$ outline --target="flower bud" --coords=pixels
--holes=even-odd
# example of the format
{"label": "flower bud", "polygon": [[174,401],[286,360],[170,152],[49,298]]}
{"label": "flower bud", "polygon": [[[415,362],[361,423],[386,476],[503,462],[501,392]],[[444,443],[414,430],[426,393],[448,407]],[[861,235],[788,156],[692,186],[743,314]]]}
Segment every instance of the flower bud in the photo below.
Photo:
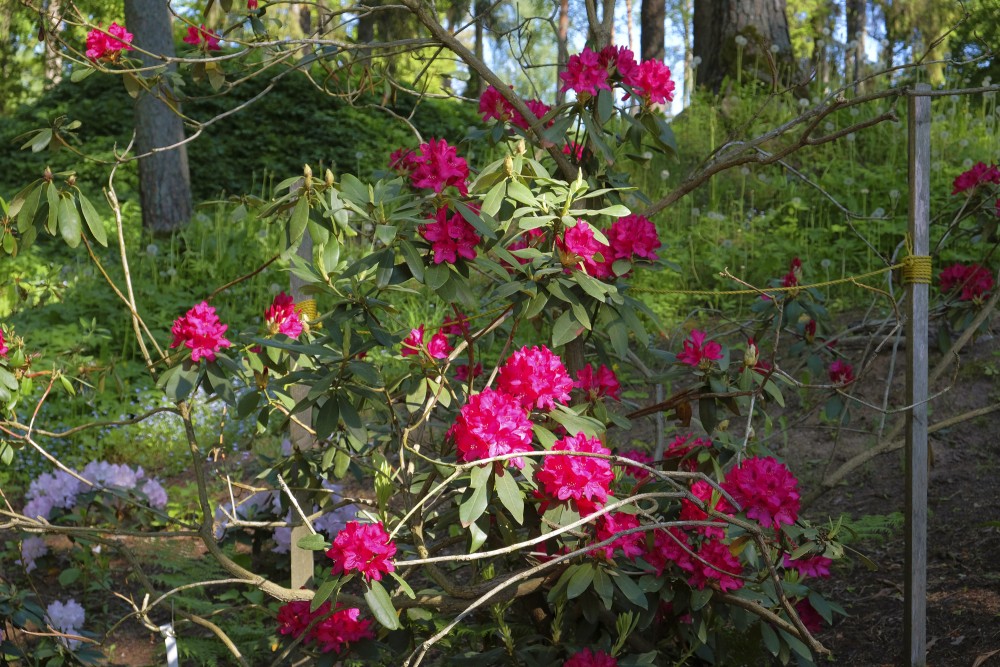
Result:
{"label": "flower bud", "polygon": [[66,180],[67,185],[70,187],[74,187],[76,184],[76,178],[75,174],[71,174]]}
{"label": "flower bud", "polygon": [[514,177],[514,173],[512,156],[507,155],[504,160],[504,171],[507,177],[512,178]]}
{"label": "flower bud", "polygon": [[328,168],[325,173],[325,184],[329,187],[333,187],[334,183],[334,175],[332,171]]}
{"label": "flower bud", "polygon": [[746,351],[745,349],[743,363],[746,368],[753,368],[757,365],[759,358],[759,349],[752,338],[748,340]]}
{"label": "flower bud", "polygon": [[50,168],[47,166],[43,173],[43,179],[47,182],[51,183],[53,179],[53,174]]}

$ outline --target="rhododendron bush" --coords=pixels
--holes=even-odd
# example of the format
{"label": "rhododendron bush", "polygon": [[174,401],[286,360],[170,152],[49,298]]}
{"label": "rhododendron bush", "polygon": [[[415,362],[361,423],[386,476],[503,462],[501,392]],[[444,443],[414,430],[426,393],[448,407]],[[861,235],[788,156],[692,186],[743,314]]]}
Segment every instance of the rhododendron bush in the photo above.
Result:
{"label": "rhododendron bush", "polygon": [[[810,386],[840,402],[826,416],[847,419],[841,393],[862,371],[829,339],[822,293],[808,286],[811,267],[799,260],[752,298],[754,319],[724,332],[708,321],[686,329],[658,321],[633,288],[639,272],[663,270],[673,251],[659,240],[656,215],[618,167],[636,147],[669,155],[677,148],[660,106],[673,99],[675,85],[666,64],[637,60],[627,48],[606,46],[573,54],[558,79],[570,101],[523,100],[507,85],[486,86],[478,107],[487,128],[474,137],[490,146],[484,164],[467,157],[471,143],[422,136],[386,156],[383,177],[370,182],[328,169],[284,175],[267,201],[246,197],[237,204],[283,230],[282,258],[298,284],[295,296],[280,291],[254,322],[232,321],[212,303],[214,284],[159,329],[144,320],[128,289],[116,290],[158,387],[175,403],[169,413],[185,425],[198,492],[183,537],[198,539],[232,579],[267,595],[276,658],[362,656],[366,664],[440,664],[470,655],[485,664],[660,665],[695,657],[705,663],[731,664],[748,641],[781,660],[810,664],[826,651],[812,634],[842,611],[815,589],[816,580],[832,576],[844,552],[835,522],[814,525],[801,514],[803,486],[756,432],[767,430],[789,387]],[[4,514],[21,533],[24,566],[45,557],[44,535],[79,524],[113,532],[114,519],[71,513],[85,486],[120,518],[163,508],[167,497],[156,478],[103,466],[40,476],[25,505]],[[200,390],[263,433],[296,427],[306,432],[242,486],[207,475],[203,461],[211,444],[197,439],[189,405]],[[71,248],[108,244],[102,216],[69,174],[46,173],[13,198],[7,210],[23,247],[41,235],[60,235]],[[71,382],[58,369],[40,375],[32,360],[32,338],[45,333],[0,327],[0,419],[4,420],[6,464],[25,446],[42,449],[32,435],[35,406]],[[128,73],[132,35],[116,23],[90,33],[79,66]],[[955,265],[940,274],[942,296],[968,310],[982,305],[994,287],[989,271],[979,264]],[[240,61],[232,33],[199,20],[185,25],[186,60],[227,52]],[[171,616],[165,593],[152,586],[127,614],[155,628]],[[314,552],[315,570],[300,589],[274,564],[287,550]],[[978,166],[955,182],[955,192],[978,196],[997,183],[994,167]],[[84,613],[63,607],[48,611],[52,628],[80,630]],[[253,560],[228,549],[240,534],[253,534]],[[658,443],[648,419],[660,411],[673,420]],[[214,76],[237,76],[237,64],[209,59]],[[263,30],[256,1],[247,4],[247,30]],[[277,41],[257,46],[246,36],[247,52],[286,53]],[[671,398],[652,406],[652,384],[671,386]],[[418,321],[403,315],[403,304],[420,304]],[[289,544],[292,525],[305,526],[307,535]],[[178,530],[169,516],[146,526]]]}

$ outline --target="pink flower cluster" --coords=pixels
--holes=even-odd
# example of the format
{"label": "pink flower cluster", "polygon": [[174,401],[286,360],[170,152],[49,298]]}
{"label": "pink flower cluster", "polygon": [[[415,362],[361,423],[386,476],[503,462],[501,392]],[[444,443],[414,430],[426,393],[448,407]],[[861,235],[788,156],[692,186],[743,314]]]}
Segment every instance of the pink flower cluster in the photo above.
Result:
{"label": "pink flower cluster", "polygon": [[[705,505],[720,513],[732,515],[736,510],[719,493],[714,506],[711,502],[712,495],[718,493],[708,482],[701,480],[692,484],[691,491],[692,495],[702,501]],[[680,519],[687,521],[718,521],[689,499],[683,498],[681,504]],[[697,526],[693,529],[707,537],[721,538],[725,537],[725,525],[717,526]]]}
{"label": "pink flower cluster", "polygon": [[191,360],[197,362],[203,358],[213,362],[219,349],[230,347],[232,343],[223,336],[229,326],[221,324],[214,308],[203,301],[192,308],[183,316],[175,320],[171,329],[174,339],[169,347],[174,348],[183,345],[191,350]]}
{"label": "pink flower cluster", "polygon": [[291,296],[282,291],[274,299],[272,303],[265,311],[265,323],[271,335],[280,333],[295,339],[303,332],[303,326],[300,314],[296,311],[294,302]]}
{"label": "pink flower cluster", "polygon": [[122,50],[133,50],[131,43],[133,39],[133,34],[126,31],[125,27],[113,22],[105,31],[94,29],[88,32],[86,39],[86,57],[94,61],[102,59],[116,59]]}
{"label": "pink flower cluster", "polygon": [[449,209],[445,207],[440,207],[433,218],[428,218],[433,221],[420,226],[419,231],[423,238],[431,244],[435,264],[447,263],[455,264],[460,257],[470,260],[475,259],[477,254],[475,248],[481,238],[472,225],[457,211],[449,216]]}
{"label": "pink flower cluster", "polygon": [[[486,388],[481,393],[470,396],[448,433],[455,441],[460,460],[470,462],[502,455],[532,451],[531,443],[533,434],[531,421],[518,399],[503,392]],[[523,458],[512,458],[509,463],[519,469],[523,468]]]}
{"label": "pink flower cluster", "polygon": [[216,51],[221,50],[219,42],[220,36],[212,30],[208,29],[203,24],[198,27],[192,26],[188,27],[187,34],[182,41],[193,46],[198,46],[206,51]]}
{"label": "pink flower cluster", "polygon": [[618,80],[642,98],[644,107],[653,104],[665,104],[673,99],[675,84],[671,79],[670,69],[661,62],[651,60],[637,63],[632,52],[624,47],[607,46],[598,54],[587,48],[579,54],[570,57],[565,71],[559,74],[563,82],[561,91],[573,90],[578,94],[598,95],[598,90],[611,90],[611,81]]}
{"label": "pink flower cluster", "polygon": [[940,288],[942,292],[949,293],[960,287],[959,300],[964,301],[981,301],[988,296],[994,285],[994,281],[991,272],[978,264],[968,264],[970,265],[955,264],[942,271],[939,277]]}
{"label": "pink flower cluster", "polygon": [[792,525],[797,520],[800,504],[800,495],[797,488],[799,483],[786,466],[772,457],[755,457],[746,459],[728,473],[722,486],[742,508],[748,517],[756,520],[766,527],[771,526],[777,529],[783,524]]}
{"label": "pink flower cluster", "polygon": [[470,176],[466,159],[458,156],[457,149],[443,140],[432,139],[427,143],[421,144],[416,150],[400,149],[390,154],[390,168],[409,177],[414,187],[431,189],[440,194],[446,187],[453,186],[464,196],[468,195],[466,179]]}
{"label": "pink flower cluster", "polygon": [[332,573],[338,575],[345,573],[358,572],[368,581],[381,580],[383,573],[394,572],[395,566],[391,559],[396,553],[397,547],[390,539],[382,523],[360,523],[356,521],[349,521],[343,530],[339,532],[326,554],[333,562]]}
{"label": "pink flower cluster", "polygon": [[498,389],[508,395],[516,398],[524,409],[529,411],[535,409],[552,410],[557,402],[564,403],[569,400],[574,384],[560,358],[544,346],[523,347],[511,355],[500,369],[498,380]]}
{"label": "pink flower cluster", "polygon": [[[601,516],[597,522],[595,540],[600,542],[616,536],[625,531],[631,529],[637,528],[641,525],[637,516],[621,512],[610,512]],[[620,550],[626,558],[633,560],[637,557],[642,556],[645,551],[645,532],[637,531],[632,533],[621,535],[610,544],[603,548],[603,553],[608,560],[612,559],[615,551]]]}
{"label": "pink flower cluster", "polygon": [[711,366],[711,362],[722,358],[722,349],[720,344],[714,341],[705,341],[706,333],[695,329],[691,331],[688,338],[683,343],[683,351],[676,356],[677,360],[700,370],[707,370]]}
{"label": "pink flower cluster", "polygon": [[[433,335],[427,344],[426,351],[431,358],[440,359],[446,359],[453,349],[448,340],[447,336],[442,330]],[[418,355],[424,348],[424,324],[420,324],[418,328],[412,329],[408,337],[403,340],[401,346],[401,355],[404,356]]]}
{"label": "pink flower cluster", "polygon": [[610,244],[604,244],[595,237],[594,230],[587,222],[580,220],[575,226],[566,229],[562,239],[557,240],[557,245],[568,257],[563,261],[564,265],[575,266],[582,262],[585,273],[599,279],[609,279],[615,276],[612,268],[615,261],[622,259],[633,261],[636,257],[653,261],[658,258],[655,250],[661,246],[655,226],[652,222],[643,216],[633,214],[617,219],[605,233]]}
{"label": "pink flower cluster", "polygon": [[[601,508],[606,503],[610,490],[610,484],[614,478],[610,460],[588,456],[554,455],[545,457],[543,464],[536,477],[544,496],[563,502],[571,501],[580,514],[586,516]],[[582,433],[578,433],[574,436],[567,436],[557,441],[549,451],[566,451],[610,455],[610,450],[604,447],[598,438],[589,437]]]}
{"label": "pink flower cluster", "polygon": [[786,554],[783,560],[783,566],[787,569],[793,569],[797,571],[801,577],[830,578],[830,569],[833,560],[820,555],[805,556],[797,559],[793,559]]}
{"label": "pink flower cluster", "polygon": [[[484,123],[492,118],[502,122],[509,122],[515,126],[525,130],[529,128],[527,120],[515,110],[512,104],[495,88],[491,85],[482,94],[479,105],[479,111],[482,115]],[[525,100],[525,104],[536,118],[540,119],[552,108],[537,99]],[[546,125],[550,125],[554,122],[550,120]]]}
{"label": "pink flower cluster", "polygon": [[[313,612],[310,612],[311,602],[298,600],[286,603],[279,609],[277,617],[279,634],[291,635],[293,639],[297,639],[313,626],[304,640],[305,644],[316,643],[322,653],[332,652],[341,653],[350,643],[375,637],[371,627],[372,621],[368,619],[360,619],[360,610],[356,608],[344,608],[338,605],[334,611],[330,602],[325,602]],[[315,619],[322,619],[314,624]]]}
{"label": "pink flower cluster", "polygon": [[[552,410],[556,404],[568,401],[574,384],[560,358],[544,346],[531,348],[523,347],[511,355],[500,368],[496,390],[488,389],[469,398],[447,434],[454,439],[460,460],[468,462],[508,454],[532,451],[533,430],[529,414],[533,409]],[[515,468],[523,468],[523,459],[515,458],[510,461]]]}
{"label": "pink flower cluster", "polygon": [[618,661],[612,656],[600,650],[593,651],[589,648],[586,648],[576,653],[563,663],[563,667],[618,667]]}
{"label": "pink flower cluster", "polygon": [[593,402],[606,396],[614,400],[620,400],[621,385],[613,370],[603,364],[595,371],[593,365],[584,366],[578,373],[576,386],[584,391],[589,401]]}
{"label": "pink flower cluster", "polygon": [[995,164],[987,165],[982,162],[978,162],[973,167],[956,177],[954,181],[952,195],[966,191],[988,183],[996,184],[1000,184],[1000,171]]}
{"label": "pink flower cluster", "polygon": [[9,351],[6,339],[4,337],[3,331],[4,330],[0,329],[0,357],[6,357]]}
{"label": "pink flower cluster", "polygon": [[678,527],[655,531],[652,547],[647,550],[644,559],[656,570],[657,576],[661,576],[671,562],[688,575],[688,584],[702,590],[713,579],[722,591],[737,590],[744,585],[739,577],[743,569],[737,557],[733,555],[727,544],[719,540],[711,538],[704,539],[696,551],[691,544],[686,533]]}
{"label": "pink flower cluster", "polygon": [[830,364],[828,370],[829,378],[832,383],[842,385],[849,384],[855,380],[852,366],[841,359],[837,359]]}
{"label": "pink flower cluster", "polygon": [[794,257],[790,264],[789,272],[783,276],[781,283],[782,287],[789,288],[799,285],[801,279],[802,271],[801,272],[802,262],[798,257]]}

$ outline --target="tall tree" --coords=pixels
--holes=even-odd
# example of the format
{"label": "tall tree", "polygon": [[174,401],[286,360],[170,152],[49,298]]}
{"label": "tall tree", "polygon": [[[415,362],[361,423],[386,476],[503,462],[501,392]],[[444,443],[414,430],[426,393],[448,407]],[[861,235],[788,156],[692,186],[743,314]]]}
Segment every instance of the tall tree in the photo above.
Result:
{"label": "tall tree", "polygon": [[846,20],[847,48],[845,52],[845,78],[850,81],[858,81],[860,74],[860,69],[865,57],[865,47],[867,15],[867,0],[846,0],[845,10]]}
{"label": "tall tree", "polygon": [[[694,0],[693,43],[694,56],[700,59],[696,83],[717,91],[726,77],[735,75],[738,65],[752,76],[769,81],[776,75],[788,81],[795,70],[787,20],[785,0]],[[736,37],[741,37],[747,41],[738,43]],[[769,68],[768,63],[774,63],[774,68]]]}
{"label": "tall tree", "polygon": [[653,60],[662,61],[665,57],[665,38],[666,4],[665,0],[642,0],[641,4],[640,31],[640,54],[642,60]]}
{"label": "tall tree", "polygon": [[[193,210],[186,147],[182,146],[153,153],[139,160],[140,199],[144,226],[155,234],[169,233],[178,229],[190,219]],[[135,150],[141,155],[153,150],[175,145],[185,138],[183,122],[164,100],[172,99],[171,92],[160,76],[150,80],[152,90],[140,94],[136,100],[134,116],[136,133]],[[125,18],[127,27],[134,35],[133,45],[154,55],[170,57],[175,55],[172,21],[166,0],[125,0]],[[140,54],[145,66],[162,65],[161,61],[152,55]]]}

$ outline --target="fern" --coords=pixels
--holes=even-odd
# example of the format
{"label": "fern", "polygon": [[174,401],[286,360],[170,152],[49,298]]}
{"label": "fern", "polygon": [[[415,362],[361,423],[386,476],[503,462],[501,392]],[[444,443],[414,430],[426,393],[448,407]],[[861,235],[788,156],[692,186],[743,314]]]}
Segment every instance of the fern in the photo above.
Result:
{"label": "fern", "polygon": [[847,544],[865,542],[872,542],[876,544],[882,544],[904,526],[905,518],[901,512],[894,512],[887,514],[864,515],[854,520],[848,515],[841,515],[838,521],[844,532],[840,535],[840,542]]}

